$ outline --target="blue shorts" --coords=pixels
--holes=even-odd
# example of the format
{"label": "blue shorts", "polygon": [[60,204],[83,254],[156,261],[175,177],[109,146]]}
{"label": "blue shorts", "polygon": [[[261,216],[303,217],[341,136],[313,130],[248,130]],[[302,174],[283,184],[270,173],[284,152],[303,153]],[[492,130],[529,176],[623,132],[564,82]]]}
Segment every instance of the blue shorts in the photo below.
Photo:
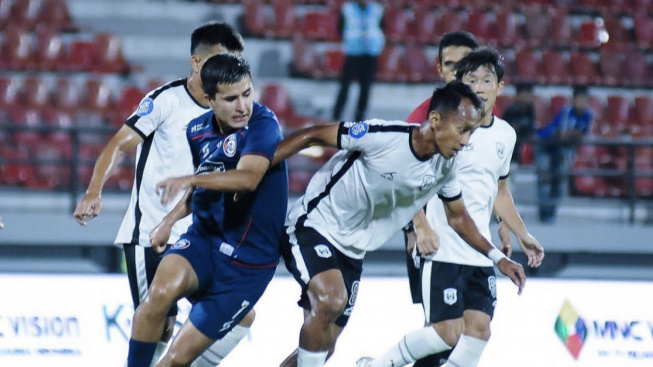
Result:
{"label": "blue shorts", "polygon": [[223,241],[215,236],[209,236],[199,233],[191,226],[187,232],[181,236],[178,242],[166,251],[165,255],[175,254],[183,256],[192,266],[198,278],[199,286],[198,291],[187,299],[193,304],[189,318],[195,327],[208,337],[215,340],[222,338],[225,334],[238,324],[260,298],[275,273],[276,267],[259,267],[238,263],[218,250]]}

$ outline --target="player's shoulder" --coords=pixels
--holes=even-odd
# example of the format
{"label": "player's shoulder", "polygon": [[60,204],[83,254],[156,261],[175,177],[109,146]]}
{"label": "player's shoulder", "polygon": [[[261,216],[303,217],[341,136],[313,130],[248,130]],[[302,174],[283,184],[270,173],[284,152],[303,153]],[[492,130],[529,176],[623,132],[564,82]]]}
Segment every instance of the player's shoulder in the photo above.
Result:
{"label": "player's shoulder", "polygon": [[149,98],[154,101],[165,100],[169,100],[171,99],[178,100],[181,92],[185,93],[186,83],[186,79],[182,78],[162,85],[156,88],[151,90],[145,95]]}
{"label": "player's shoulder", "polygon": [[213,111],[210,110],[191,120],[188,125],[186,130],[188,138],[192,140],[193,138],[206,133],[210,129],[213,115]]}
{"label": "player's shoulder", "polygon": [[253,107],[252,114],[248,123],[248,125],[255,125],[265,123],[272,123],[279,124],[276,114],[272,110],[266,106],[257,102],[253,102]]}
{"label": "player's shoulder", "polygon": [[497,116],[494,116],[494,126],[497,132],[501,134],[507,138],[514,139],[516,139],[516,132],[514,128],[505,120]]}

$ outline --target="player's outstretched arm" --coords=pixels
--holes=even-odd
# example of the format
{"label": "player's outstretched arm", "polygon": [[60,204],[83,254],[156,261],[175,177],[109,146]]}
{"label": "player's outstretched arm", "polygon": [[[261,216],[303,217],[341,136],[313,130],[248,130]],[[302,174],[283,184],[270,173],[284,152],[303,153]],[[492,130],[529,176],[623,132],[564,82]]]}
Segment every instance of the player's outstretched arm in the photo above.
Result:
{"label": "player's outstretched arm", "polygon": [[94,218],[100,213],[102,205],[101,198],[102,189],[106,181],[124,154],[138,145],[143,140],[139,134],[128,126],[124,125],[111,139],[102,151],[95,164],[91,180],[84,196],[80,201],[75,209],[74,216],[81,225],[86,225],[89,220]]}
{"label": "player's outstretched arm", "polygon": [[539,267],[544,257],[544,250],[536,238],[531,235],[528,231],[525,224],[516,209],[512,195],[505,179],[501,179],[498,184],[498,191],[493,208],[495,213],[500,217],[502,221],[516,236],[520,245],[528,258],[528,265],[532,267]]}
{"label": "player's outstretched arm", "polygon": [[152,248],[155,252],[160,253],[164,252],[168,243],[171,233],[172,228],[176,222],[191,213],[191,200],[194,190],[191,186],[186,192],[182,199],[177,204],[150,233],[150,241],[152,245]]}
{"label": "player's outstretched arm", "polygon": [[330,124],[328,125],[319,125],[301,129],[286,138],[278,145],[271,165],[274,165],[286,159],[304,149],[315,145],[338,148],[338,134],[339,124]]}
{"label": "player's outstretched arm", "polygon": [[508,276],[519,289],[517,293],[521,294],[526,280],[523,268],[521,265],[507,258],[502,252],[497,249],[486,239],[481,235],[466,209],[462,198],[450,201],[443,201],[446,214],[449,226],[463,239],[471,246],[478,251],[485,255],[493,261],[504,275]]}

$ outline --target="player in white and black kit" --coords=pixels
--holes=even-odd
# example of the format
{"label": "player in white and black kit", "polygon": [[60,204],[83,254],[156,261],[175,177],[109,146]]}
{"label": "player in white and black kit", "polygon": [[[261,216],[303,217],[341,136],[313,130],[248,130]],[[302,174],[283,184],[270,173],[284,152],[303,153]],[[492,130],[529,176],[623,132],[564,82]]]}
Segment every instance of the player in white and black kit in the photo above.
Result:
{"label": "player in white and black kit", "polygon": [[[466,146],[471,132],[478,127],[482,103],[467,85],[455,81],[434,92],[428,120],[418,126],[399,121],[372,120],[313,127],[297,132],[282,142],[275,153],[274,161],[279,161],[312,144],[342,148],[312,179],[304,196],[298,200],[290,211],[286,221],[288,238],[282,244],[282,251],[287,267],[302,287],[301,305],[306,311],[297,353],[287,359],[281,366],[317,367],[323,366],[350,314],[354,306],[365,253],[379,248],[407,222],[434,195],[439,194],[447,202],[448,215],[454,226],[473,247],[486,254],[493,248],[479,233],[465,209],[456,175],[455,155]],[[522,266],[504,258],[497,264],[521,289],[525,280]]]}
{"label": "player in white and black kit", "polygon": [[[427,250],[431,255],[422,255],[420,268],[422,291],[422,302],[428,327],[407,334],[396,346],[391,348],[381,357],[374,359],[367,357],[360,360],[357,367],[394,367],[403,366],[425,356],[425,345],[433,344],[430,355],[440,351],[433,347],[446,348],[456,345],[445,366],[473,367],[477,365],[490,334],[489,326],[496,304],[496,280],[492,261],[468,246],[446,219],[447,203],[436,197],[428,201],[425,218],[423,212],[414,219],[417,236],[418,248]],[[510,170],[510,161],[516,138],[515,130],[505,121],[491,114],[496,98],[503,88],[503,73],[502,58],[494,49],[480,48],[470,52],[456,64],[456,77],[471,88],[486,104],[480,127],[474,132],[468,144],[458,156],[459,175],[466,207],[480,232],[486,239],[491,239],[489,224],[493,209],[516,235],[529,260],[529,265],[535,267],[540,265],[544,255],[543,249],[536,239],[530,235],[515,208],[506,180]],[[429,340],[428,336],[438,336]]]}
{"label": "player in white and black kit", "polygon": [[[210,110],[205,101],[200,78],[200,71],[205,61],[215,54],[226,52],[240,54],[243,50],[244,44],[241,36],[231,25],[221,22],[210,22],[195,29],[191,36],[190,76],[164,85],[148,93],[140,103],[137,109],[127,120],[125,124],[111,139],[98,158],[86,193],[79,203],[74,214],[80,224],[84,225],[99,214],[102,206],[101,195],[103,186],[124,154],[137,146],[136,172],[129,205],[115,240],[124,249],[130,286],[135,309],[146,296],[162,256],[151,250],[150,236],[164,217],[176,204],[183,194],[164,207],[155,191],[157,183],[169,177],[193,174],[194,170],[190,149],[186,137],[186,127],[190,121]],[[194,363],[193,367],[205,367],[218,365],[222,359],[246,334],[254,316],[253,310],[232,332],[217,342]],[[164,351],[172,334],[177,312],[176,303],[169,311],[162,337],[158,344],[153,362],[155,364]],[[168,244],[175,243],[193,221],[189,216],[176,223],[168,233],[157,235],[169,237]]]}

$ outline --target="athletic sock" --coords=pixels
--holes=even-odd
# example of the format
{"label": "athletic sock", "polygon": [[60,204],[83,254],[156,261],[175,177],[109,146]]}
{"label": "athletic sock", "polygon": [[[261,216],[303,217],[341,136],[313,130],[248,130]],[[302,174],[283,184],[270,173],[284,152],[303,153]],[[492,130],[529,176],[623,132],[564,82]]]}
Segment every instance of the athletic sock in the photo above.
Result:
{"label": "athletic sock", "polygon": [[159,360],[160,360],[168,345],[168,342],[158,341],[156,344],[156,348],[151,362],[150,367],[155,367]]}
{"label": "athletic sock", "polygon": [[484,349],[487,344],[487,341],[469,336],[463,334],[457,344],[447,362],[444,366],[447,367],[477,367]]}
{"label": "athletic sock", "polygon": [[314,352],[299,348],[297,356],[297,367],[321,367],[325,364],[328,353],[328,351],[322,351]]}
{"label": "athletic sock", "polygon": [[213,367],[218,366],[221,362],[237,345],[247,334],[249,330],[249,327],[244,327],[237,324],[232,330],[227,333],[224,337],[214,342],[214,344],[192,363],[190,367]]}
{"label": "athletic sock", "polygon": [[399,367],[413,362],[420,358],[447,350],[452,348],[446,344],[432,326],[428,326],[421,329],[406,334],[401,341],[390,349],[382,356],[371,363],[369,367]]}
{"label": "athletic sock", "polygon": [[129,349],[127,363],[127,367],[148,367],[152,360],[157,346],[157,342],[143,342],[131,339],[129,341]]}
{"label": "athletic sock", "polygon": [[448,350],[438,353],[434,354],[418,359],[413,365],[413,367],[438,367],[444,364],[447,360],[451,354],[452,350]]}

